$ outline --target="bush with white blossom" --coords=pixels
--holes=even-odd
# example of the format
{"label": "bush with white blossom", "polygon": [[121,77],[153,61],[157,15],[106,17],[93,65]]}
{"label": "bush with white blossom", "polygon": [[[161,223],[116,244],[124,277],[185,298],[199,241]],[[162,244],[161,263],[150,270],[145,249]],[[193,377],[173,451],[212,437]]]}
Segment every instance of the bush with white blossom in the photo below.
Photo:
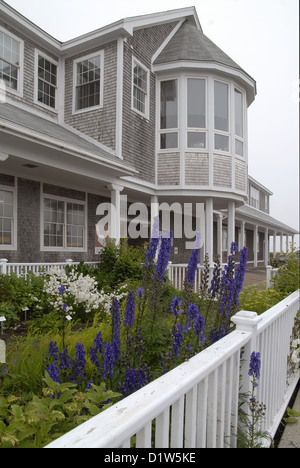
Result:
{"label": "bush with white blossom", "polygon": [[[119,300],[123,298],[126,293],[121,291],[108,293],[98,289],[98,283],[92,276],[83,274],[75,271],[74,269],[68,273],[64,270],[54,267],[49,272],[49,276],[44,285],[44,291],[50,296],[49,303],[54,309],[62,309],[71,315],[75,312],[77,307],[82,306],[87,313],[101,309],[106,313],[109,314],[113,298],[117,296]],[[59,292],[62,284],[64,288],[63,295]]]}

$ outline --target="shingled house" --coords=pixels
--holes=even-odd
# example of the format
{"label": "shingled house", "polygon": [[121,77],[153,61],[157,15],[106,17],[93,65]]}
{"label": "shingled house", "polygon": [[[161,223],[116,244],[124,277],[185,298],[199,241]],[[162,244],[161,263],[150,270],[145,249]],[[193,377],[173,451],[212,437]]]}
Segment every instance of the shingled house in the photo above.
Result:
{"label": "shingled house", "polygon": [[[287,240],[297,232],[270,216],[270,191],[248,175],[247,109],[255,100],[256,84],[253,78],[204,35],[194,7],[124,19],[66,42],[60,42],[0,0],[0,255],[12,262],[38,262],[63,261],[67,258],[89,261],[97,259],[98,238],[95,227],[99,220],[98,205],[109,201],[116,207],[111,235],[118,240],[128,219],[121,212],[121,197],[126,195],[129,204],[137,202],[156,207],[162,203],[204,203],[205,223],[205,249],[211,258],[218,253],[226,255],[233,239],[239,246],[248,245],[250,262],[268,264],[269,236],[285,236]],[[184,239],[175,238],[173,243],[172,260],[177,263],[186,262],[190,253],[185,249]],[[154,211],[145,222],[151,224]]]}

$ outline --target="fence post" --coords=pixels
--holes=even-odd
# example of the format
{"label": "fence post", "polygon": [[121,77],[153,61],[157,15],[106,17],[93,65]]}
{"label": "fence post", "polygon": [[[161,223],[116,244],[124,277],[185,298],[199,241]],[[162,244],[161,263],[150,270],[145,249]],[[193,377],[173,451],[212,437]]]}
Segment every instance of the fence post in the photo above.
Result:
{"label": "fence post", "polygon": [[266,289],[269,289],[270,288],[271,274],[272,266],[268,265],[267,267],[266,265]]}
{"label": "fence post", "polygon": [[1,258],[0,261],[1,272],[2,274],[6,274],[7,272],[7,264],[8,260],[4,258]]}
{"label": "fence post", "polygon": [[257,335],[258,325],[262,318],[256,312],[248,311],[240,311],[231,318],[231,320],[236,326],[236,330],[251,333],[251,338],[245,346],[243,355],[241,358],[241,377],[242,381],[241,383],[242,387],[241,392],[244,393],[248,393],[251,389],[251,385],[250,380],[248,375],[250,359],[251,354],[253,351],[258,352],[257,345]]}

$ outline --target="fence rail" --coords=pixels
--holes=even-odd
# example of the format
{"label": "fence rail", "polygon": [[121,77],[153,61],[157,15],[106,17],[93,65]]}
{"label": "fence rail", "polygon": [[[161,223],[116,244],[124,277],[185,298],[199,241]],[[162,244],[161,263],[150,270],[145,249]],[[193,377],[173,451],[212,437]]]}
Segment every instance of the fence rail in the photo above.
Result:
{"label": "fence rail", "polygon": [[[36,263],[8,263],[7,259],[0,259],[0,273],[5,274],[15,273],[18,276],[24,275],[27,276],[28,272],[32,272],[36,275],[38,275],[42,272],[48,272],[54,267],[61,270],[65,269],[69,265],[79,265],[80,262],[75,262],[71,259],[68,259],[63,262]],[[92,265],[96,265],[100,262],[83,262],[86,264]]]}
{"label": "fence rail", "polygon": [[217,448],[236,447],[237,437],[239,394],[250,390],[250,378],[247,374],[251,351],[261,352],[262,365],[257,398],[267,406],[262,429],[274,436],[292,393],[296,387],[300,374],[299,367],[290,375],[288,361],[291,337],[295,319],[299,306],[299,290],[260,316],[254,312],[240,311],[232,318],[237,328],[221,340],[206,349],[191,359],[111,407],[48,445],[47,448],[130,448],[135,437],[135,448]]}

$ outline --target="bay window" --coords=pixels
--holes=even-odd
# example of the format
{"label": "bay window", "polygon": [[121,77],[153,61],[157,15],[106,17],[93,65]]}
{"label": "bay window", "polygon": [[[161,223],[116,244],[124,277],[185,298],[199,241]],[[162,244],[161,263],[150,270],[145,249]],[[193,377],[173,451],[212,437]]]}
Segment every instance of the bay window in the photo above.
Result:
{"label": "bay window", "polygon": [[199,129],[206,129],[206,83],[204,79],[192,78],[187,78],[187,128],[188,126],[187,135],[187,148],[206,148],[206,132]]}
{"label": "bay window", "polygon": [[235,99],[235,154],[242,156],[244,155],[243,141],[244,135],[244,128],[243,130],[244,125],[243,120],[244,122],[243,113],[243,94],[239,91],[236,88],[234,93]]}
{"label": "bay window", "polygon": [[215,129],[214,138],[214,149],[229,152],[229,90],[228,84],[218,81],[214,81],[214,131]]}
{"label": "bay window", "polygon": [[178,82],[177,78],[172,80],[164,81],[161,82],[160,93],[160,149],[171,149],[178,148]]}

